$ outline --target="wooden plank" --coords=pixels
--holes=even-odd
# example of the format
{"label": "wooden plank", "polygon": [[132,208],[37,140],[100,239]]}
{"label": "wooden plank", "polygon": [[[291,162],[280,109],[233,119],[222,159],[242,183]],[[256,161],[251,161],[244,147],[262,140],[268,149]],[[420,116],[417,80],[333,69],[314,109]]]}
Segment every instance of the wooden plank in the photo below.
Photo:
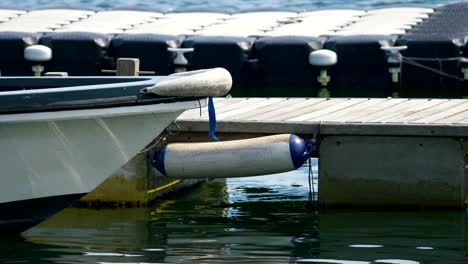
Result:
{"label": "wooden plank", "polygon": [[[229,99],[221,101],[219,106],[215,101],[215,111],[217,116],[221,113],[228,112],[237,109],[242,108],[251,104],[258,103],[262,101],[267,100],[266,98],[229,98]],[[199,109],[193,109],[189,110],[191,114],[187,115],[183,114],[179,119],[208,119],[208,108],[204,107],[202,110],[202,114],[200,117],[200,113]]]}
{"label": "wooden plank", "polygon": [[[215,109],[219,111],[222,109],[223,109],[228,106],[238,103],[241,103],[245,101],[247,99],[243,98],[234,98],[230,97],[232,98],[214,98],[214,101]],[[207,106],[204,110],[206,113],[208,110]]]}
{"label": "wooden plank", "polygon": [[[214,99],[214,104],[216,112],[221,112],[225,110],[226,108],[231,106],[235,104],[242,104],[249,100],[263,100],[266,98],[253,98],[249,99],[243,98],[223,98],[222,100],[217,98]],[[205,107],[202,112],[203,113],[208,113],[208,107]]]}
{"label": "wooden plank", "polygon": [[463,119],[455,123],[456,124],[468,124],[468,118],[464,118],[466,119]]}
{"label": "wooden plank", "polygon": [[229,111],[222,111],[221,113],[217,113],[217,118],[222,119],[228,119],[231,117],[237,116],[237,115],[252,111],[254,111],[268,105],[276,104],[283,100],[285,100],[281,98],[269,98],[265,100],[261,100],[257,102],[246,105],[242,104],[242,106],[236,109]]}
{"label": "wooden plank", "polygon": [[400,118],[398,121],[415,123],[419,123],[419,120],[422,119],[432,116],[439,113],[443,113],[444,112],[460,105],[464,103],[464,100],[449,100],[440,104],[419,112],[411,114],[405,117]]}
{"label": "wooden plank", "polygon": [[381,98],[383,99],[367,99],[367,100],[349,107],[321,117],[308,119],[307,121],[317,121],[321,120],[329,122],[342,122],[348,119],[350,119],[357,115],[358,115],[364,110],[375,105],[381,104],[382,103],[388,100],[389,99],[385,99]]}
{"label": "wooden plank", "polygon": [[434,115],[430,116],[417,120],[418,123],[432,123],[437,120],[447,120],[449,117],[454,116],[468,109],[468,101],[463,99],[464,103],[442,112],[433,114]]}
{"label": "wooden plank", "polygon": [[322,107],[323,106],[330,102],[330,100],[322,98],[310,98],[296,104],[283,108],[278,108],[278,109],[262,115],[255,116],[254,120],[272,121],[273,120],[279,121],[287,119],[287,118],[296,116],[298,112],[303,111],[309,111],[310,108]]}
{"label": "wooden plank", "polygon": [[468,118],[468,109],[463,110],[465,111],[460,111],[460,112],[456,114],[446,118],[437,120],[432,122],[432,123],[437,124],[447,124],[462,123],[464,119]]}
{"label": "wooden plank", "polygon": [[[224,100],[219,102],[219,104],[215,99],[214,104],[216,113],[220,113],[228,111],[231,109],[240,107],[244,104],[256,103],[254,102],[259,101],[265,100],[265,98],[253,98],[249,99],[241,98],[229,98]],[[207,115],[208,111],[208,107],[207,107],[203,109],[202,113],[203,113]]]}
{"label": "wooden plank", "polygon": [[248,107],[251,105],[256,105],[264,101],[268,100],[268,98],[246,98],[248,99],[240,100],[238,102],[221,107],[216,109],[217,116],[224,113],[228,113],[235,110],[243,108]]}
{"label": "wooden plank", "polygon": [[[242,107],[242,105],[246,103],[246,99],[244,98],[225,98],[225,100],[214,100],[214,105],[216,114],[217,113],[221,113],[226,111],[230,111],[233,107],[235,108]],[[208,107],[205,107],[202,112],[202,113],[207,119],[208,115]],[[258,101],[263,100],[266,98],[252,98],[247,100],[251,100]],[[248,103],[255,103],[250,101],[249,101]],[[238,106],[233,106],[236,105]]]}
{"label": "wooden plank", "polygon": [[391,104],[382,104],[382,106],[384,107],[375,109],[372,113],[372,109],[369,109],[369,111],[365,111],[363,112],[363,116],[359,118],[351,120],[348,121],[351,122],[374,122],[372,123],[379,122],[373,120],[377,120],[383,116],[388,116],[386,115],[392,114],[398,111],[407,107],[407,104],[419,104],[424,102],[416,100],[415,101],[407,99],[390,99]]}
{"label": "wooden plank", "polygon": [[[296,111],[297,109],[301,109],[303,107],[307,106],[312,99],[310,98],[306,98],[306,99],[300,102],[292,104],[287,106],[274,109],[268,112],[250,117],[249,120],[261,120],[276,119],[276,117],[286,113],[288,113]],[[292,102],[296,100],[295,98],[289,98]]]}
{"label": "wooden plank", "polygon": [[242,120],[242,119],[246,120],[257,119],[258,116],[269,113],[276,110],[286,111],[283,109],[285,109],[290,106],[301,103],[307,100],[306,98],[284,98],[286,99],[276,104],[271,105],[263,107],[254,111],[245,113],[237,116],[236,117],[232,117],[229,119],[236,120]]}
{"label": "wooden plank", "polygon": [[401,104],[409,100],[408,99],[392,98],[391,98],[387,99],[381,103],[374,105],[373,105],[354,114],[351,118],[343,120],[345,122],[350,122],[357,123],[366,122],[369,118],[371,116],[376,114],[376,113],[384,111],[389,108],[394,107],[399,104]]}
{"label": "wooden plank", "polygon": [[400,104],[399,104],[394,107],[388,108],[383,111],[379,112],[374,115],[368,117],[368,121],[367,119],[366,122],[385,122],[385,120],[389,119],[397,115],[401,112],[416,107],[419,107],[426,104],[429,100],[423,99],[410,99]]}
{"label": "wooden plank", "polygon": [[[341,102],[334,104],[331,105],[320,110],[311,112],[288,119],[286,121],[296,122],[309,121],[313,119],[316,120],[321,120],[326,121],[326,115],[345,109],[351,107],[364,101],[369,100],[367,99],[362,98],[360,99],[347,99]],[[333,103],[333,100],[330,101]]]}
{"label": "wooden plank", "polygon": [[223,97],[216,97],[218,98],[213,98],[213,101],[216,107],[221,107],[228,104],[232,101],[235,101],[236,99],[240,99],[241,102],[242,100],[242,98]]}
{"label": "wooden plank", "polygon": [[[221,109],[221,108],[231,104],[241,102],[245,100],[244,98],[228,98],[225,97],[221,98],[214,98],[215,109]],[[193,119],[200,118],[200,109],[198,108],[196,109],[191,109],[184,112],[179,118],[180,119]],[[207,117],[208,108],[206,107],[202,107],[202,117]]]}
{"label": "wooden plank", "polygon": [[423,104],[422,104],[412,107],[404,109],[385,119],[384,122],[390,123],[394,122],[395,123],[405,123],[407,117],[416,114],[418,114],[424,111],[429,110],[442,104],[448,101],[447,99],[431,99],[433,100],[429,100]]}

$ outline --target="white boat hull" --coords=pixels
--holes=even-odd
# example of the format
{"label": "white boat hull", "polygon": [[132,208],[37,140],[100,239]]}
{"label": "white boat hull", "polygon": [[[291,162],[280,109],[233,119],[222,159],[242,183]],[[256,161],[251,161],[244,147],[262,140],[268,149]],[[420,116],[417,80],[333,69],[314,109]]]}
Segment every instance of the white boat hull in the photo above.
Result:
{"label": "white boat hull", "polygon": [[[0,160],[2,183],[0,187],[0,208],[13,202],[28,201],[53,197],[69,197],[82,195],[91,191],[141,150],[156,137],[185,110],[199,106],[201,101],[187,101],[164,104],[99,109],[0,115]],[[1,216],[9,212],[0,212],[0,225],[4,218],[10,222],[20,220]]]}

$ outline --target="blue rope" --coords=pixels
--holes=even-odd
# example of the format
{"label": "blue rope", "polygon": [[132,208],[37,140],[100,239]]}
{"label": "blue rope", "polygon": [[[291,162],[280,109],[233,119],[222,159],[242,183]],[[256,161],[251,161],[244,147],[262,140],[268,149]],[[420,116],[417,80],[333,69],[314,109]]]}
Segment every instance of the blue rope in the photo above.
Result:
{"label": "blue rope", "polygon": [[213,101],[213,97],[210,96],[208,99],[208,106],[209,124],[209,136],[213,138],[215,141],[219,141],[219,140],[214,133],[215,133],[216,127],[216,115]]}

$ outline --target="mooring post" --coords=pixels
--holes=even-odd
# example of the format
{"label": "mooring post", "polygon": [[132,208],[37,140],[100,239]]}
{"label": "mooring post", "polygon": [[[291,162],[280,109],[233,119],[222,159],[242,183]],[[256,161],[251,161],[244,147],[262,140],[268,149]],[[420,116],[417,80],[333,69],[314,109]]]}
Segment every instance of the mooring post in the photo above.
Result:
{"label": "mooring post", "polygon": [[117,58],[116,70],[105,69],[101,70],[101,72],[106,73],[114,73],[118,76],[137,76],[140,74],[153,75],[156,73],[153,71],[140,71],[140,62],[138,58]]}
{"label": "mooring post", "polygon": [[116,71],[116,75],[119,76],[138,76],[139,74],[140,63],[139,59],[135,58],[120,58],[117,60]]}

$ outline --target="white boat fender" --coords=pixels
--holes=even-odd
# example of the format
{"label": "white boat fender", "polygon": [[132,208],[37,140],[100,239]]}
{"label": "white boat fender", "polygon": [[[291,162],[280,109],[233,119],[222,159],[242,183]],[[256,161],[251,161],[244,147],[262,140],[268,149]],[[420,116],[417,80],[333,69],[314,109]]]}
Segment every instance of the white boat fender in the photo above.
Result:
{"label": "white boat fender", "polygon": [[162,81],[150,87],[142,89],[142,92],[147,93],[153,93],[162,96],[189,97],[195,97],[224,96],[229,92],[232,86],[232,78],[229,72],[223,68],[215,68],[209,69],[177,73],[169,75],[175,78],[163,81]]}
{"label": "white boat fender", "polygon": [[183,179],[224,178],[237,177],[254,176],[278,173],[294,170],[302,166],[304,162],[314,154],[316,150],[315,144],[311,143],[307,143],[301,138],[292,134],[281,134],[277,135],[241,140],[204,143],[171,143],[166,145],[150,154],[150,162],[154,168],[162,174],[169,177]]}

